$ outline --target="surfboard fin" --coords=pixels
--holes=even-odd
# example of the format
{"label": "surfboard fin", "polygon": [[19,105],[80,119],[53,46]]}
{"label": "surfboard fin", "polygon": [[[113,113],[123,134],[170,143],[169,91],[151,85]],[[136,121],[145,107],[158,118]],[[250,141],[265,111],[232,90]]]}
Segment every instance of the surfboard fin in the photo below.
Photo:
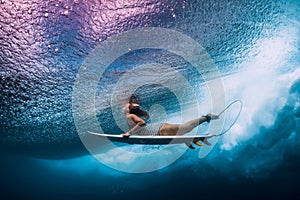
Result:
{"label": "surfboard fin", "polygon": [[209,145],[207,146],[211,146],[211,144],[212,143],[208,142],[207,138],[204,138],[204,140],[202,140],[204,144]]}
{"label": "surfboard fin", "polygon": [[194,150],[196,148],[191,144],[193,143],[187,142],[185,143],[189,148]]}
{"label": "surfboard fin", "polygon": [[196,145],[201,147],[202,146],[204,145],[198,141],[200,141],[200,140],[205,144],[209,146],[211,146],[211,144],[212,143],[208,142],[207,138],[211,138],[209,137],[201,137],[203,138],[195,139],[197,138],[193,139],[193,143],[196,144]]}
{"label": "surfboard fin", "polygon": [[[211,144],[212,143],[208,142],[207,137],[204,137],[200,139],[203,143],[209,146],[211,146]],[[201,144],[202,147],[204,145],[200,143],[198,139],[198,142],[196,142]],[[196,144],[195,140],[194,143]],[[198,145],[198,144],[197,143],[197,145]]]}
{"label": "surfboard fin", "polygon": [[204,145],[198,141],[200,140],[198,140],[194,139],[193,142],[195,144],[198,146],[200,146],[200,147]]}

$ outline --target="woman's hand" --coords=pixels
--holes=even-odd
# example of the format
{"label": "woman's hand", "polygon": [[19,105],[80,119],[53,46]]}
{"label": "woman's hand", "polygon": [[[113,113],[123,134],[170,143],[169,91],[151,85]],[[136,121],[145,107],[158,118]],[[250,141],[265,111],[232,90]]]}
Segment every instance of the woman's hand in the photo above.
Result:
{"label": "woman's hand", "polygon": [[129,137],[130,135],[130,133],[128,132],[125,133],[120,135],[123,137]]}

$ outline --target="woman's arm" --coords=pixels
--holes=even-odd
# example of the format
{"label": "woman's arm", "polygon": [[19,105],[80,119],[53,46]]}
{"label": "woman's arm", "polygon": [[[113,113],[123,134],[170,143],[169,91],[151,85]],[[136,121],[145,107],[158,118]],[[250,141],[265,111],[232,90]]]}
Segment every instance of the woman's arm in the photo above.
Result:
{"label": "woman's arm", "polygon": [[126,133],[120,135],[124,136],[122,137],[127,137],[139,131],[140,128],[141,130],[142,126],[146,125],[146,122],[144,120],[133,114],[131,114],[127,116],[132,119],[136,124],[133,128]]}

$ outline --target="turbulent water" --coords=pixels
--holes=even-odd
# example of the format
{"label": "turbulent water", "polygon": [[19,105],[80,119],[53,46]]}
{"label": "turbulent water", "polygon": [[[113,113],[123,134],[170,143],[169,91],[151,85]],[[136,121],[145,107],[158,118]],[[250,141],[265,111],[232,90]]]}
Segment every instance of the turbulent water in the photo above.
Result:
{"label": "turbulent water", "polygon": [[[11,197],[66,197],[79,198],[84,196],[99,198],[139,198],[174,198],[194,196],[197,192],[202,198],[289,198],[300,193],[296,189],[299,184],[300,128],[300,45],[300,4],[298,0],[275,1],[204,1],[200,0],[132,1],[119,0],[113,1],[52,0],[38,1],[0,0],[0,107],[1,186]],[[106,147],[100,150],[97,161],[83,145],[78,119],[88,127],[93,114],[104,132],[121,133],[125,130],[122,115],[116,115],[115,111],[121,107],[128,96],[128,83],[139,86],[134,92],[139,96],[141,106],[152,113],[151,121],[165,121],[178,123],[184,111],[188,116],[205,114],[212,111],[211,92],[207,84],[216,80],[221,80],[224,106],[237,98],[243,101],[243,110],[237,123],[226,135],[219,138],[211,151],[202,159],[198,151],[185,150],[185,146],[159,147],[120,145],[120,149],[141,155],[153,152],[162,152],[162,156],[143,159],[137,156],[123,156],[117,148]],[[187,58],[166,47],[131,49],[114,59],[97,78],[94,96],[82,96],[83,102],[93,101],[91,115],[86,115],[87,111],[77,112],[73,94],[85,95],[85,91],[76,94],[76,86],[86,66],[95,64],[95,69],[100,68],[99,63],[112,57],[102,58],[95,49],[109,41],[131,31],[145,29],[149,27],[175,31],[187,37],[203,48],[209,59],[199,61],[202,67],[200,74]],[[156,38],[143,38],[146,44],[163,44],[172,34],[165,36],[157,34]],[[157,162],[157,170],[143,174],[125,173],[121,171],[138,171]],[[182,53],[189,52],[185,40],[171,41],[174,47],[186,48]],[[167,165],[166,157],[178,151],[183,152],[176,160]],[[127,42],[137,47],[140,37]],[[219,70],[213,76],[209,75],[214,67]],[[121,51],[122,46],[110,47]],[[216,195],[215,189],[223,191]],[[119,39],[110,44],[118,44]],[[215,63],[209,65],[210,59]],[[166,87],[171,83],[172,89]],[[89,79],[83,84],[88,85]]]}

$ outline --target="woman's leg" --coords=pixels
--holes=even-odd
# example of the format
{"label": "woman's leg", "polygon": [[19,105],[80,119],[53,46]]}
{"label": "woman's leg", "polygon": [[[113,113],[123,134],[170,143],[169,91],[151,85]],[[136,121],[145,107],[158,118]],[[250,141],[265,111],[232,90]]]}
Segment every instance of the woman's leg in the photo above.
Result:
{"label": "woman's leg", "polygon": [[[200,118],[193,120],[190,121],[184,124],[169,124],[165,123],[161,128],[160,131],[160,135],[163,136],[168,136],[183,135],[190,132],[191,131],[196,127],[204,122],[205,122],[209,119],[206,117],[200,117]],[[207,137],[204,137],[201,139],[193,139],[193,143],[199,146],[203,146],[202,145],[199,141],[200,140],[205,144],[208,145],[212,145],[207,141]],[[213,120],[218,118],[218,116],[216,115],[210,114],[206,115],[211,119]],[[189,142],[186,143],[186,144],[189,148],[194,149],[195,149],[191,143]]]}
{"label": "woman's leg", "polygon": [[[160,135],[165,136],[183,135],[188,133],[192,131],[194,128],[207,121],[207,117],[205,116],[203,116],[197,119],[193,120],[192,120],[184,124],[167,124],[167,123],[162,126],[160,130]],[[207,115],[211,120],[218,119],[218,116],[213,114],[209,114]]]}
{"label": "woman's leg", "polygon": [[[200,117],[200,118],[193,120],[190,121],[184,124],[164,124],[160,130],[160,135],[165,136],[183,135],[188,133],[190,132],[196,127],[204,122],[208,121],[206,117]],[[215,118],[216,120],[215,116],[214,114],[214,120]],[[212,118],[213,120],[213,117],[211,117]]]}

